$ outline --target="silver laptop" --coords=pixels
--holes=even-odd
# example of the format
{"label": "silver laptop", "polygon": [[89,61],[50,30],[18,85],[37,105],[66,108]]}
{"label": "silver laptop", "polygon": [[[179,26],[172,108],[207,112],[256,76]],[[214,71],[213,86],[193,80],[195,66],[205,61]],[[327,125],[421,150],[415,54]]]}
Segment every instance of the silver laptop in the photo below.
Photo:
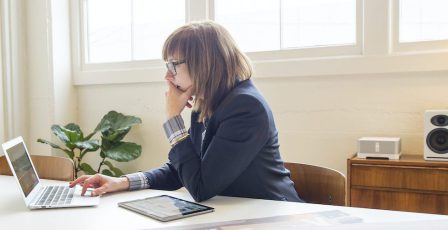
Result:
{"label": "silver laptop", "polygon": [[37,174],[29,154],[22,137],[18,137],[3,144],[2,143],[2,148],[12,172],[18,183],[25,201],[26,206],[30,209],[55,208],[89,206],[95,206],[99,204],[99,197],[91,197],[89,192],[85,196],[81,196],[81,187],[77,186],[73,188],[69,188],[68,184],[60,186],[58,185],[43,185],[40,180]]}

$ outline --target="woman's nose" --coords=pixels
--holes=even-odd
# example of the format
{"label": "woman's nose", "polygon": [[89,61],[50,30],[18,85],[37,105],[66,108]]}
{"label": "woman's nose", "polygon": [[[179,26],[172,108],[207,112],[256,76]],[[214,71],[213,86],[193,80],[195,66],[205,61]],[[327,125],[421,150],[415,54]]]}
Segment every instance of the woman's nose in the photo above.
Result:
{"label": "woman's nose", "polygon": [[174,80],[174,76],[172,74],[169,70],[167,70],[165,75],[165,79],[168,80],[173,81]]}

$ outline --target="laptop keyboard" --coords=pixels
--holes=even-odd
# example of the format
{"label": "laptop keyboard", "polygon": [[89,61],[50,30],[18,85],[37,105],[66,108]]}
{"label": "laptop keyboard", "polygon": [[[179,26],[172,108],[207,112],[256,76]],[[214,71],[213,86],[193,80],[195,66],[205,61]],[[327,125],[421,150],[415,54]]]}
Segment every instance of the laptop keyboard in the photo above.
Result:
{"label": "laptop keyboard", "polygon": [[73,195],[75,191],[75,188],[71,188],[67,186],[46,186],[40,196],[35,205],[44,206],[59,206],[66,205],[70,204],[73,198]]}

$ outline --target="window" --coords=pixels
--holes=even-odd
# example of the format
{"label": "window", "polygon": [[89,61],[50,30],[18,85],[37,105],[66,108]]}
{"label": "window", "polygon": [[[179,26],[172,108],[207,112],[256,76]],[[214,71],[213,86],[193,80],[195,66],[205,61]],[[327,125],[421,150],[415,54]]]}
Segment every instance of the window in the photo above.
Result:
{"label": "window", "polygon": [[[243,0],[215,0],[213,5],[214,19],[229,29],[243,50],[249,52],[282,50],[309,47],[339,45],[352,45],[356,43],[356,0]],[[160,58],[162,45],[166,37],[176,28],[185,23],[186,15],[186,1],[178,0],[150,1],[144,0],[84,0],[82,27],[85,35],[81,42],[84,49],[83,55],[85,64],[138,61],[156,59]]]}
{"label": "window", "polygon": [[232,34],[237,42],[243,50],[249,52],[279,50],[310,47],[340,45],[352,45],[356,44],[356,0],[246,0],[242,1],[238,0],[215,0],[214,7],[214,19],[225,26]]}
{"label": "window", "polygon": [[174,29],[185,23],[185,1],[173,0],[154,1],[140,0],[86,0],[85,5],[85,18],[84,22],[85,40],[85,63],[96,63],[119,62],[154,59],[160,59],[162,46],[165,39]]}
{"label": "window", "polygon": [[399,0],[399,42],[415,42],[422,41],[441,40],[448,39],[448,16],[447,12],[448,6],[448,1],[444,0]]}
{"label": "window", "polygon": [[443,9],[448,8],[448,1],[440,0],[391,0],[387,1],[363,0],[167,0],[161,1],[139,0],[72,0],[71,3],[72,41],[74,85],[149,82],[157,82],[162,80],[166,70],[161,59],[161,51],[164,40],[173,30],[186,22],[200,20],[215,20],[227,28],[243,51],[247,52],[256,67],[256,77],[284,77],[387,73],[442,70],[448,69],[444,61],[448,59],[448,41],[447,14],[443,14]]}

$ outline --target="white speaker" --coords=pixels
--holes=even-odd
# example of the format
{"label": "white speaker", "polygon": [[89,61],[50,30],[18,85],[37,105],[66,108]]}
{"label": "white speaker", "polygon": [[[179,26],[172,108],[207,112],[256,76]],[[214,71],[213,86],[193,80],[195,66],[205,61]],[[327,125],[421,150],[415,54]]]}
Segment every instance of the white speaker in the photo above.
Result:
{"label": "white speaker", "polygon": [[357,158],[385,158],[391,160],[399,160],[401,153],[401,139],[398,137],[363,137],[358,139],[358,149]]}
{"label": "white speaker", "polygon": [[427,160],[448,161],[448,110],[426,110],[424,116],[424,159]]}

